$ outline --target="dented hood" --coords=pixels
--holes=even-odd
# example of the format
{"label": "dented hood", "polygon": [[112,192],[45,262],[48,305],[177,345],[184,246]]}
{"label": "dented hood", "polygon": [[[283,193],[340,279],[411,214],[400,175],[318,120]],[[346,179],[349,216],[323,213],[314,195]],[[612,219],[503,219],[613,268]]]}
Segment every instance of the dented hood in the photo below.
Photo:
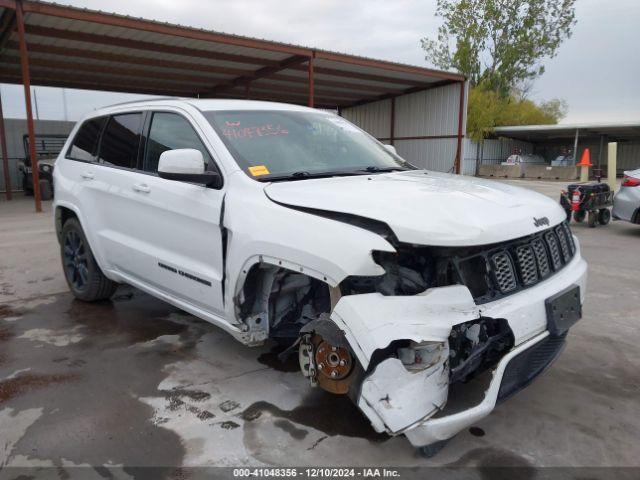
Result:
{"label": "dented hood", "polygon": [[351,214],[384,222],[392,229],[399,240],[408,243],[439,246],[464,246],[488,244],[525,236],[559,223],[565,219],[565,213],[558,203],[542,195],[526,189],[488,180],[421,170],[404,172],[271,183],[265,187],[266,194],[271,200],[285,205]]}

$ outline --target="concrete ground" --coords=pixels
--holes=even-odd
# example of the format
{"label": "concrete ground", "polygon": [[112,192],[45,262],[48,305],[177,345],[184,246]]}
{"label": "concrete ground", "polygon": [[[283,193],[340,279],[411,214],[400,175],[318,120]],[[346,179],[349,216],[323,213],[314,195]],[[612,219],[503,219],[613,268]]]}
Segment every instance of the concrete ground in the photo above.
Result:
{"label": "concrete ground", "polygon": [[[0,466],[56,466],[60,472],[73,465],[94,465],[99,479],[104,465],[116,470],[130,466],[268,465],[511,466],[639,466],[640,334],[638,315],[640,284],[640,227],[616,221],[605,228],[588,229],[585,225],[573,226],[590,266],[590,285],[583,320],[572,329],[565,351],[555,365],[529,387],[498,407],[490,416],[454,438],[433,460],[422,459],[403,437],[391,438],[374,433],[367,421],[347,399],[310,389],[293,364],[278,365],[269,345],[251,350],[216,328],[129,287],[121,287],[112,301],[90,305],[75,301],[68,292],[62,275],[49,204],[44,214],[34,214],[31,199],[20,198],[11,203],[0,201]],[[562,183],[509,181],[557,197]]]}

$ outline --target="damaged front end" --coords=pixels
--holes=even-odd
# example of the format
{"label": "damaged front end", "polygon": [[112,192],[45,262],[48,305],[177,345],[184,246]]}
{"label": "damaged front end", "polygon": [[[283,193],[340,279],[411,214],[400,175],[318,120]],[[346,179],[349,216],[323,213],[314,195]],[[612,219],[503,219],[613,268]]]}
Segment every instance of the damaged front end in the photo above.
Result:
{"label": "damaged front end", "polygon": [[247,275],[249,288],[236,298],[240,316],[255,332],[254,323],[262,330],[262,338],[272,338],[289,347],[284,356],[297,350],[301,370],[312,386],[340,395],[348,395],[370,421],[375,431],[395,435],[404,434],[413,445],[420,447],[437,445],[490,413],[497,403],[525,386],[555,359],[565,340],[547,330],[547,301],[569,287],[582,293],[586,284],[586,265],[579,255],[579,247],[564,224],[532,235],[503,243],[469,247],[429,247],[400,243],[390,231],[385,237],[396,251],[372,251],[373,259],[384,273],[371,276],[346,276],[339,284],[330,286],[318,278],[310,278],[302,268],[288,269],[280,261],[258,265]]}
{"label": "damaged front end", "polygon": [[461,285],[430,290],[414,296],[385,296],[378,294],[364,294],[342,297],[331,314],[307,325],[301,330],[300,363],[303,373],[313,385],[337,394],[348,394],[370,420],[375,430],[393,435],[400,434],[442,411],[447,403],[450,386],[457,382],[464,382],[496,365],[500,358],[513,347],[513,336],[506,321],[481,317],[468,290]]}

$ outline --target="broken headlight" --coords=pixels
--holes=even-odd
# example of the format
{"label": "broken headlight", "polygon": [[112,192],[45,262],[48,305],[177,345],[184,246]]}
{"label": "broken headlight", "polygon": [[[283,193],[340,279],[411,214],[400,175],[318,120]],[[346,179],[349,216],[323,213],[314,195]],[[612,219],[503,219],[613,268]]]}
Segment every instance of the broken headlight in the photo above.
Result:
{"label": "broken headlight", "polygon": [[443,342],[417,342],[411,341],[408,346],[398,348],[397,353],[398,358],[408,371],[421,371],[443,362],[448,358],[448,351],[447,344]]}

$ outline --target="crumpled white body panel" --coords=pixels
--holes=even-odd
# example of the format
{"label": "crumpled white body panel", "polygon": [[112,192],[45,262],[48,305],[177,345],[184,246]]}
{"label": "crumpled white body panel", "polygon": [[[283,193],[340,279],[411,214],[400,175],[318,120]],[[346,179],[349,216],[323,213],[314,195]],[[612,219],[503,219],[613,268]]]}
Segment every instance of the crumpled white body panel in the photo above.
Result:
{"label": "crumpled white body panel", "polygon": [[375,351],[387,347],[393,340],[436,341],[447,342],[452,325],[477,319],[481,316],[506,319],[514,334],[515,346],[495,368],[490,386],[480,404],[452,415],[431,419],[433,415],[445,406],[448,392],[448,355],[442,355],[441,361],[435,366],[420,372],[410,373],[397,358],[390,358],[380,362],[364,380],[358,400],[358,405],[377,431],[392,434],[404,433],[414,446],[422,446],[450,438],[463,429],[489,414],[494,408],[504,370],[511,359],[547,336],[545,300],[555,293],[573,285],[580,286],[582,302],[585,296],[587,275],[586,262],[581,258],[578,242],[575,238],[577,251],[572,261],[552,277],[531,288],[494,302],[476,306],[468,289],[462,285],[430,289],[420,295],[403,297],[386,297],[379,294],[367,294],[342,297],[330,317],[343,331],[365,371]]}
{"label": "crumpled white body panel", "polygon": [[445,406],[447,400],[449,372],[446,362],[448,354],[448,349],[444,349],[440,362],[425,370],[417,372],[409,372],[397,358],[390,358],[381,362],[375,369],[371,375],[365,379],[362,385],[358,406],[370,419],[374,428],[379,432],[387,430],[391,433],[396,433],[410,425],[432,415]]}
{"label": "crumpled white body panel", "polygon": [[378,293],[346,296],[341,298],[331,315],[331,319],[343,330],[357,357],[364,369],[368,368],[370,358],[374,351],[387,347],[393,340],[406,339],[418,342],[427,341],[447,341],[452,325],[479,319],[479,310],[466,286],[451,286],[431,289],[419,295],[413,296],[384,296]]}

